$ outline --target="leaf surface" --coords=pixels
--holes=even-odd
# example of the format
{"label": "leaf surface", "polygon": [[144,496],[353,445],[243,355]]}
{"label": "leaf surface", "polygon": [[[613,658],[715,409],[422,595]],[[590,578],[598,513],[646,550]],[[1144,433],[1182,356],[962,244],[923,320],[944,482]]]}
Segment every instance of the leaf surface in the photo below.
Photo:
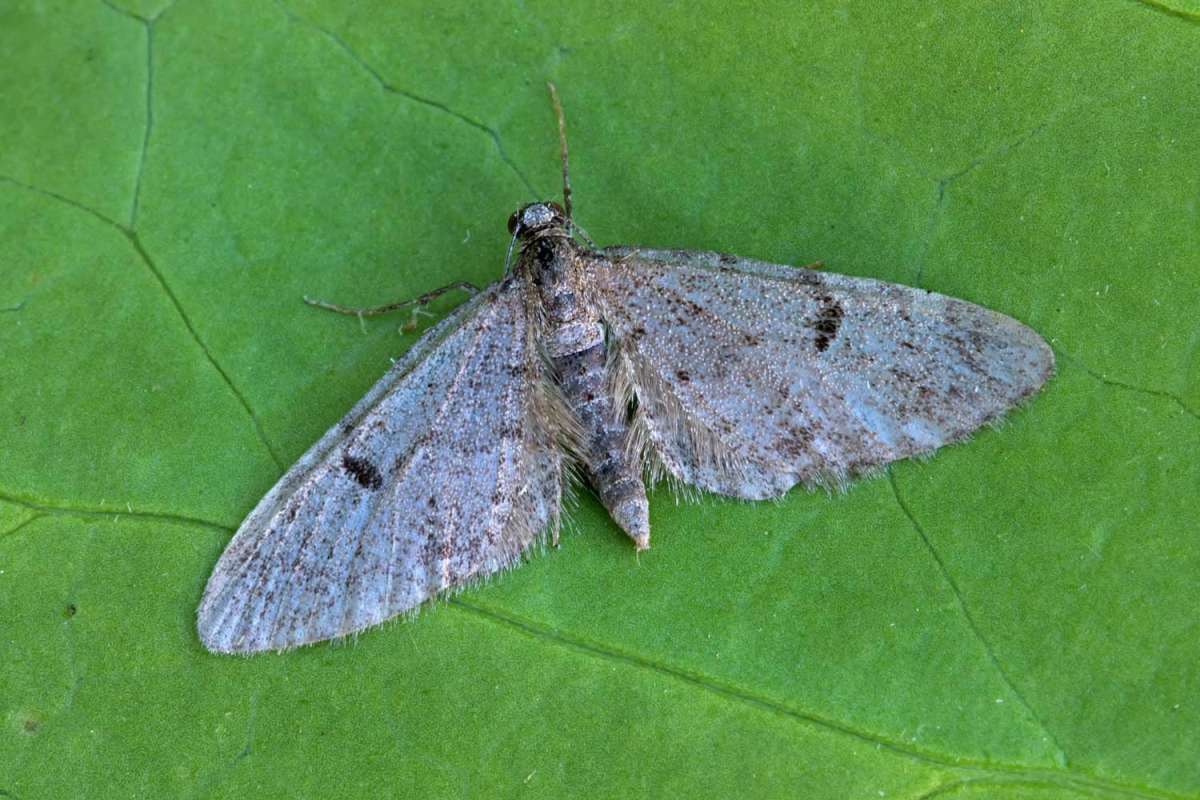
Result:
{"label": "leaf surface", "polygon": [[[1200,797],[1200,542],[1200,325],[1200,137],[1200,74],[1195,3],[776,5],[734,15],[723,5],[574,9],[552,4],[188,0],[78,3],[14,2],[0,12],[0,102],[0,455],[0,797],[482,796],[747,796],[962,798]],[[652,550],[638,556],[590,496],[581,497],[562,545],[518,570],[347,643],[249,659],[210,656],[198,646],[193,614],[209,570],[240,520],[282,472],[416,340],[398,318],[358,322],[304,307],[301,295],[372,305],[464,279],[484,284],[501,276],[511,210],[558,194],[557,142],[543,80],[557,81],[567,106],[577,218],[598,242],[716,250],[912,284],[980,303],[1026,321],[1055,345],[1060,371],[1045,392],[995,430],[835,495],[795,491],[778,503],[676,502],[664,489],[651,493]]]}

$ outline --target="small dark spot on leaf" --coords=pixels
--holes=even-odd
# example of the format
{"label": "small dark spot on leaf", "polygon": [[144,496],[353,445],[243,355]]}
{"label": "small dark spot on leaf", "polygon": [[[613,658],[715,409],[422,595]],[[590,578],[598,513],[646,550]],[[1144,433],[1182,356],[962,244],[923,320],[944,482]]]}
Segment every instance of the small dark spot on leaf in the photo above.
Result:
{"label": "small dark spot on leaf", "polygon": [[22,721],[22,729],[26,734],[35,735],[40,731],[41,721],[32,717],[28,717]]}
{"label": "small dark spot on leaf", "polygon": [[77,606],[73,603],[69,603],[64,607],[63,614],[64,618],[70,618],[74,616],[77,612]]}
{"label": "small dark spot on leaf", "polygon": [[362,487],[372,490],[378,490],[382,485],[382,477],[378,468],[368,460],[347,454],[343,458],[342,464],[345,471],[355,479]]}

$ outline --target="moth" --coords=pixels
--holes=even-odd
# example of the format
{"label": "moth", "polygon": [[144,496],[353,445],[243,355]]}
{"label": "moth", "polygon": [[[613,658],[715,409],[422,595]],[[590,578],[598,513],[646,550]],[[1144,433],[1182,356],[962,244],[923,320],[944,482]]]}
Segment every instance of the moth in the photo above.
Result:
{"label": "moth", "polygon": [[[198,608],[198,633],[206,649],[227,654],[279,650],[352,634],[410,610],[437,595],[516,564],[536,541],[557,540],[567,476],[578,470],[639,551],[651,543],[646,484],[665,477],[677,485],[748,501],[778,497],[796,485],[834,486],[896,460],[924,454],[969,435],[1035,393],[1054,371],[1053,352],[1036,332],[1002,313],[921,289],[709,252],[594,246],[573,220],[564,118],[553,84],[550,95],[558,119],[564,202],[533,202],[508,219],[512,243],[504,275],[429,329],[348,414],[319,440],[254,508],[220,557]],[[408,303],[359,310],[314,303],[349,313],[380,313]],[[447,289],[472,287],[456,283],[410,302],[424,303]]]}

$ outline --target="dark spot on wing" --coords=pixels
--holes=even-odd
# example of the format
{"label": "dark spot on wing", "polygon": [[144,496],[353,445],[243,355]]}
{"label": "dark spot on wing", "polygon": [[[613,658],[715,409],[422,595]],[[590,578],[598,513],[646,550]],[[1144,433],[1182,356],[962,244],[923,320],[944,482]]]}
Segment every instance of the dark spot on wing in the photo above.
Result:
{"label": "dark spot on wing", "polygon": [[737,263],[739,259],[735,256],[727,253],[720,253],[718,256],[719,263],[726,265],[732,265]]}
{"label": "dark spot on wing", "polygon": [[449,560],[453,553],[453,548],[451,538],[447,536],[429,536],[424,541],[421,548],[423,562],[434,571],[438,564]]}
{"label": "dark spot on wing", "polygon": [[782,426],[781,434],[778,440],[778,448],[781,453],[793,459],[799,459],[808,455],[814,436],[813,430],[804,425],[785,422]]}
{"label": "dark spot on wing", "polygon": [[345,471],[350,475],[364,488],[377,491],[382,485],[382,477],[378,468],[368,460],[347,454],[343,458],[342,465]]}
{"label": "dark spot on wing", "polygon": [[836,336],[839,326],[837,322],[829,319],[821,319],[814,326],[818,333],[815,341],[815,345],[818,351],[824,352]]}
{"label": "dark spot on wing", "polygon": [[680,382],[685,383],[690,382],[690,374],[685,370],[681,369],[676,371],[676,377]]}
{"label": "dark spot on wing", "polygon": [[818,352],[824,352],[837,337],[844,314],[843,309],[836,299],[828,295],[822,295],[817,299],[821,306],[816,318],[810,325],[816,332],[814,344]]}

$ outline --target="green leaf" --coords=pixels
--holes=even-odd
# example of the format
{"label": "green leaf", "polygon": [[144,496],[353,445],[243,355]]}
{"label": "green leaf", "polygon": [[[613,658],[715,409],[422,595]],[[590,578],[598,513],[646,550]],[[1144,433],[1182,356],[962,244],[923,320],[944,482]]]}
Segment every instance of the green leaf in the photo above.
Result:
{"label": "green leaf", "polygon": [[[1195,57],[1200,7],[1191,2],[807,4],[610,5],[201,0],[73,3],[45,0],[0,8],[0,342],[0,797],[728,796],[967,798],[1200,797],[1200,542],[1200,325],[1200,62]],[[194,633],[194,611],[209,570],[240,520],[283,471],[416,339],[392,319],[357,322],[303,306],[304,293],[356,305],[413,296],[452,280],[491,281],[501,274],[511,210],[558,193],[557,139],[543,80],[557,81],[567,108],[578,219],[599,242],[713,249],[918,285],[981,303],[1028,322],[1055,345],[1060,371],[1045,392],[994,431],[833,495],[796,490],[779,503],[675,502],[665,490],[652,493],[653,549],[638,556],[590,497],[581,498],[563,544],[520,569],[346,643],[241,660],[204,653]]]}

